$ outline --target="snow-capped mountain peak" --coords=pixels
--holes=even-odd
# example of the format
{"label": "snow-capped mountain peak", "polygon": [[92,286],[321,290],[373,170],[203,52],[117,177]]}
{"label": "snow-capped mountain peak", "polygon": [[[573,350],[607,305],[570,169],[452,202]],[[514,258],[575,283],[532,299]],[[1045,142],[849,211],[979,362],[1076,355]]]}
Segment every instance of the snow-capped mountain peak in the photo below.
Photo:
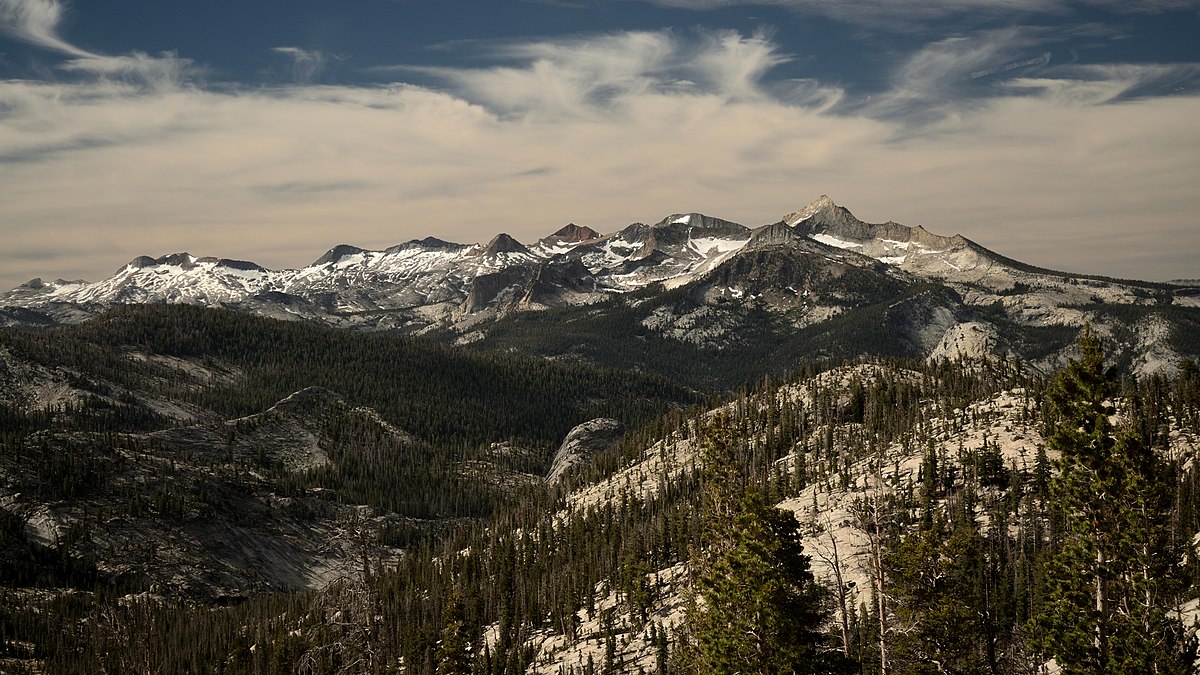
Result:
{"label": "snow-capped mountain peak", "polygon": [[348,244],[339,244],[328,251],[309,266],[312,267],[317,267],[337,262],[347,256],[364,253],[364,249]]}
{"label": "snow-capped mountain peak", "polygon": [[822,195],[816,200],[815,200],[803,208],[784,217],[783,221],[789,226],[794,226],[819,214],[828,214],[841,207],[834,203],[832,199],[826,195]]}
{"label": "snow-capped mountain peak", "polygon": [[860,220],[847,209],[838,205],[825,195],[800,210],[786,216],[782,222],[804,236],[825,245],[861,254],[919,275],[946,279],[953,278],[964,281],[981,281],[980,275],[991,267],[981,248],[973,246],[964,238],[958,235],[948,237],[931,233],[919,225],[911,227],[890,221],[883,223],[868,223]]}

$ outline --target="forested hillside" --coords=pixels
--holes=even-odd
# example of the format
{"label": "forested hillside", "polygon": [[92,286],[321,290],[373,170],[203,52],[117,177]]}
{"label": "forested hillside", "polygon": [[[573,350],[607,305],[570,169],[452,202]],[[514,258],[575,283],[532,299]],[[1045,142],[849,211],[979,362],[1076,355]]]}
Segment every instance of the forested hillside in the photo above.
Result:
{"label": "forested hillside", "polygon": [[[1048,379],[1016,361],[875,361],[815,366],[781,379],[762,378],[721,402],[703,404],[668,380],[470,352],[384,335],[356,335],[190,308],[118,309],[94,325],[45,333],[2,333],[8,381],[42,382],[38,396],[74,391],[74,407],[5,404],[3,570],[0,636],[8,670],[35,667],[51,672],[320,672],[496,673],[735,672],[755,653],[754,672],[1034,672],[1053,658],[1069,672],[1187,672],[1199,569],[1192,543],[1199,529],[1200,369],[1188,361],[1173,379],[1127,377],[1088,340],[1071,368]],[[107,579],[103,536],[115,522],[186,528],[216,513],[229,521],[241,502],[215,499],[220,482],[295,512],[290,517],[331,523],[324,533],[342,567],[322,584],[275,594],[267,587],[222,602]],[[541,479],[551,447],[578,421],[602,415],[620,418],[627,430],[620,443],[552,484]],[[20,496],[38,489],[43,508],[56,515],[82,500],[105,505],[57,541],[34,541]],[[263,506],[257,528],[294,522]],[[158,500],[129,499],[137,484],[160,489]],[[731,633],[729,616],[757,622]]]}
{"label": "forested hillside", "polygon": [[[0,346],[15,357],[59,372],[73,388],[119,404],[122,393],[146,404],[157,397],[198,408],[201,418],[229,418],[260,412],[299,389],[317,385],[342,395],[355,404],[370,406],[398,427],[421,438],[446,443],[480,443],[516,438],[545,443],[558,440],[578,422],[602,415],[633,421],[664,410],[667,402],[689,402],[694,394],[666,379],[502,354],[476,354],[428,340],[388,334],[366,334],[334,330],[307,323],[276,321],[236,312],[181,305],[119,307],[86,324],[36,333],[8,329],[0,334]],[[41,412],[36,399],[8,397],[7,406],[35,416]],[[170,420],[128,423],[146,428],[170,425]]]}
{"label": "forested hillside", "polygon": [[[659,378],[512,356],[474,354],[422,339],[379,334],[365,335],[186,306],[122,307],[87,325],[32,332],[0,331],[0,582],[6,590],[5,612],[33,610],[44,600],[83,602],[148,593],[162,601],[234,605],[269,594],[324,587],[338,578],[363,578],[363,557],[392,561],[408,544],[486,516],[542,481],[555,446],[572,426],[601,415],[634,427],[695,399],[697,394]],[[24,647],[10,643],[5,648],[24,656]]]}

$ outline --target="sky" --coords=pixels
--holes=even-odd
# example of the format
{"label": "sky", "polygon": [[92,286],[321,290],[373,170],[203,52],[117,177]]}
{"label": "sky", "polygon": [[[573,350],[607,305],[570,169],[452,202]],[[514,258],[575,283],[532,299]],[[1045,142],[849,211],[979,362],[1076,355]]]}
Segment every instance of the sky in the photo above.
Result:
{"label": "sky", "polygon": [[869,222],[892,220],[947,235],[961,234],[1004,255],[1052,269],[1158,281],[1200,275],[1200,0],[286,0],[176,0],[0,0],[0,288],[9,289],[34,277],[101,280],[135,257],[180,252],[253,261],[274,269],[302,267],[341,242],[375,250],[427,235],[464,243],[482,242],[503,231],[530,243],[572,222],[606,232],[676,213],[700,212],[753,226],[771,223],[825,194]]}

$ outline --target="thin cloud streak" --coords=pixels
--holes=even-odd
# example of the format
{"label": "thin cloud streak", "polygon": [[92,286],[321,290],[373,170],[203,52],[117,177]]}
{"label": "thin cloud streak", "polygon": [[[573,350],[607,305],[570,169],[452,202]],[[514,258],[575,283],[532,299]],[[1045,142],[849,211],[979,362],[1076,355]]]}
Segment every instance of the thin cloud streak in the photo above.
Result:
{"label": "thin cloud streak", "polygon": [[176,53],[166,52],[156,57],[140,52],[134,52],[128,55],[108,56],[94,55],[73,59],[58,66],[62,70],[115,81],[129,83],[156,89],[172,89],[184,86],[203,73],[203,69],[196,66],[192,60],[178,57]]}
{"label": "thin cloud streak", "polygon": [[[573,220],[606,232],[674,212],[700,211],[754,225],[772,222],[824,192],[869,220],[892,219],[947,234],[958,232],[1012,257],[1065,270],[1157,279],[1200,276],[1193,263],[1172,254],[1200,250],[1194,183],[1200,172],[1200,97],[1125,97],[1139,82],[1168,76],[1162,68],[1121,66],[1023,71],[972,93],[971,102],[944,113],[933,126],[916,126],[887,107],[829,105],[846,97],[836,86],[809,81],[788,92],[766,82],[770,69],[788,58],[764,35],[646,32],[505,46],[506,67],[436,70],[445,85],[438,89],[402,83],[376,87],[305,85],[249,90],[203,87],[147,88],[98,75],[72,83],[0,82],[0,154],[21,160],[0,165],[0,202],[5,204],[0,284],[9,288],[34,276],[102,278],[136,255],[180,252],[246,259],[274,268],[305,265],[337,242],[380,248],[428,234],[465,242],[484,241],[501,230],[530,242]],[[896,68],[892,101],[956,99],[978,69],[1017,61],[1037,42],[1018,32],[986,34],[976,46],[935,43]],[[63,250],[51,269],[27,256],[57,245]],[[111,253],[80,250],[79,241],[113,241]],[[947,65],[955,53],[969,55],[964,64]]]}
{"label": "thin cloud streak", "polygon": [[292,46],[273,47],[272,52],[288,57],[291,61],[290,74],[293,82],[304,84],[311,83],[317,80],[327,67],[329,59],[324,53],[316,50],[309,50]]}
{"label": "thin cloud streak", "polygon": [[1019,59],[1026,50],[1040,46],[1042,41],[1029,28],[1010,28],[939,39],[925,46],[901,62],[892,74],[891,85],[886,92],[862,104],[861,113],[878,118],[904,119],[912,123],[930,123],[960,112],[964,107],[976,105],[978,100],[995,94],[980,86],[980,72],[999,71],[1007,64]]}
{"label": "thin cloud streak", "polygon": [[1044,15],[1060,15],[1079,7],[1131,13],[1154,13],[1196,9],[1195,0],[842,0],[832,2],[828,0],[636,0],[663,7],[696,11],[708,11],[740,6],[777,7],[807,15],[824,16],[838,21],[869,26],[893,26],[898,20],[919,30],[922,22],[969,16],[977,19],[983,16]]}
{"label": "thin cloud streak", "polygon": [[63,71],[142,85],[158,89],[179,87],[189,80],[203,75],[203,69],[197,67],[191,59],[181,58],[171,51],[155,57],[137,50],[127,55],[108,55],[82,49],[61,37],[58,30],[65,11],[64,4],[55,0],[0,0],[0,31],[17,39],[71,57],[57,67]]}
{"label": "thin cloud streak", "polygon": [[63,4],[54,0],[0,0],[0,31],[19,40],[77,58],[90,58],[97,55],[72,45],[58,35],[58,26],[62,19],[64,11]]}

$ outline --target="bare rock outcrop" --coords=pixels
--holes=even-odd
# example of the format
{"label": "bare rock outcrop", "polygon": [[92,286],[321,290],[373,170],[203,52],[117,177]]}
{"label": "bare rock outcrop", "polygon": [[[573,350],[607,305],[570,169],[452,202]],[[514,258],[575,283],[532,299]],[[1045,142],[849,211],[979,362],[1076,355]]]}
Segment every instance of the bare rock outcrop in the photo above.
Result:
{"label": "bare rock outcrop", "polygon": [[550,483],[557,483],[570,468],[587,464],[593,455],[613,447],[619,442],[623,431],[622,425],[616,420],[608,418],[597,418],[581,424],[571,430],[556,453],[546,479]]}

